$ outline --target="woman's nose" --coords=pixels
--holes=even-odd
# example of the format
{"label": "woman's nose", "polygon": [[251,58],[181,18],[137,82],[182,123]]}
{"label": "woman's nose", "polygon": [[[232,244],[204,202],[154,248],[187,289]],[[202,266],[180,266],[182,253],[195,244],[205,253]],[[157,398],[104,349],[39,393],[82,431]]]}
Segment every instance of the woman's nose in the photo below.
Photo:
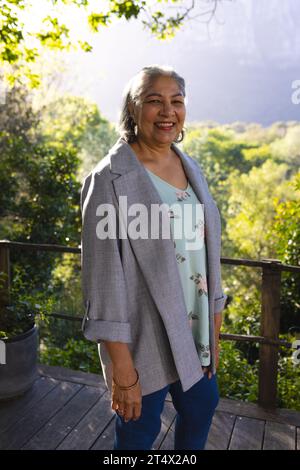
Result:
{"label": "woman's nose", "polygon": [[174,110],[172,104],[170,103],[164,103],[161,109],[161,113],[168,116],[174,114]]}

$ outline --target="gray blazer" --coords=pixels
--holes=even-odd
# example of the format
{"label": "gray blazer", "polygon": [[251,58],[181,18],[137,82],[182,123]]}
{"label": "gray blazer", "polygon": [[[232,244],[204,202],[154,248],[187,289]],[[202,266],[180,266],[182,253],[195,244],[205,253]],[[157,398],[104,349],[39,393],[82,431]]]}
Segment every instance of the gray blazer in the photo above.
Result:
{"label": "gray blazer", "polygon": [[[114,204],[117,213],[119,196],[127,196],[128,205],[142,203],[150,210],[151,204],[162,204],[160,197],[144,167],[126,141],[120,138],[108,153],[85,179],[81,193],[82,229],[82,285],[85,311],[82,327],[85,338],[97,342],[104,377],[107,387],[111,392],[112,365],[103,341],[107,340],[127,343],[133,357],[135,366],[139,371],[142,395],[146,395],[158,390],[180,379],[183,391],[187,390],[203,377],[203,371],[197,353],[188,319],[172,238],[144,239],[98,239],[96,235],[96,226],[99,221],[96,211],[97,205],[105,203]],[[214,314],[221,311],[224,307],[226,296],[222,291],[220,269],[220,250],[221,228],[219,211],[209,191],[207,183],[197,162],[173,145],[173,149],[180,156],[187,177],[200,202],[204,205],[205,227],[208,273],[208,289],[212,370],[215,374],[214,335]]]}

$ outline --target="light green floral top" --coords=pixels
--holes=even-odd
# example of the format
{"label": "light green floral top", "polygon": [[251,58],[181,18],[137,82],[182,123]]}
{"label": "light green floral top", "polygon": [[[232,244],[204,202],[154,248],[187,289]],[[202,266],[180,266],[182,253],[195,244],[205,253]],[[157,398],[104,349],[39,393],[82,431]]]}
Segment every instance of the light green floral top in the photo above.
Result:
{"label": "light green floral top", "polygon": [[195,343],[202,366],[210,366],[209,325],[209,313],[207,279],[207,267],[203,208],[189,183],[185,190],[181,190],[170,184],[146,168],[146,170],[157,190],[163,203],[168,204],[168,212],[171,223],[171,227],[178,267],[184,294],[185,301]]}

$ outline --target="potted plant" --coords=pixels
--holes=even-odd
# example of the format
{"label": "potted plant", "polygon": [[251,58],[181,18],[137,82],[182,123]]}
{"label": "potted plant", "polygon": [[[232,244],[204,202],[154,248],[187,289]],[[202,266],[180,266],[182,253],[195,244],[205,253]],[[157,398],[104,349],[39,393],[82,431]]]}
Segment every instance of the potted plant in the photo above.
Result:
{"label": "potted plant", "polygon": [[12,398],[22,394],[31,387],[37,376],[38,329],[35,323],[35,315],[40,312],[40,305],[33,304],[30,300],[19,299],[4,308],[0,314],[0,400]]}

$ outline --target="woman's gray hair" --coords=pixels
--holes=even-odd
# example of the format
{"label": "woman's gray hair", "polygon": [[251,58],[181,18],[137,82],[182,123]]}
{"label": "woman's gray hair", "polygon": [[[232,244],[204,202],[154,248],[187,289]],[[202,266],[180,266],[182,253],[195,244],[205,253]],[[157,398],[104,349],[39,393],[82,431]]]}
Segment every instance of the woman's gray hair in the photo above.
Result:
{"label": "woman's gray hair", "polygon": [[[120,114],[118,130],[122,138],[123,138],[129,143],[136,141],[135,127],[135,123],[129,108],[130,104],[134,106],[139,106],[141,103],[141,98],[154,81],[161,76],[168,76],[176,81],[184,97],[186,96],[185,89],[185,80],[172,68],[168,66],[151,65],[145,67],[129,81],[125,88],[123,95],[123,99]],[[181,136],[174,141],[178,143],[184,139],[184,130],[181,130]]]}

